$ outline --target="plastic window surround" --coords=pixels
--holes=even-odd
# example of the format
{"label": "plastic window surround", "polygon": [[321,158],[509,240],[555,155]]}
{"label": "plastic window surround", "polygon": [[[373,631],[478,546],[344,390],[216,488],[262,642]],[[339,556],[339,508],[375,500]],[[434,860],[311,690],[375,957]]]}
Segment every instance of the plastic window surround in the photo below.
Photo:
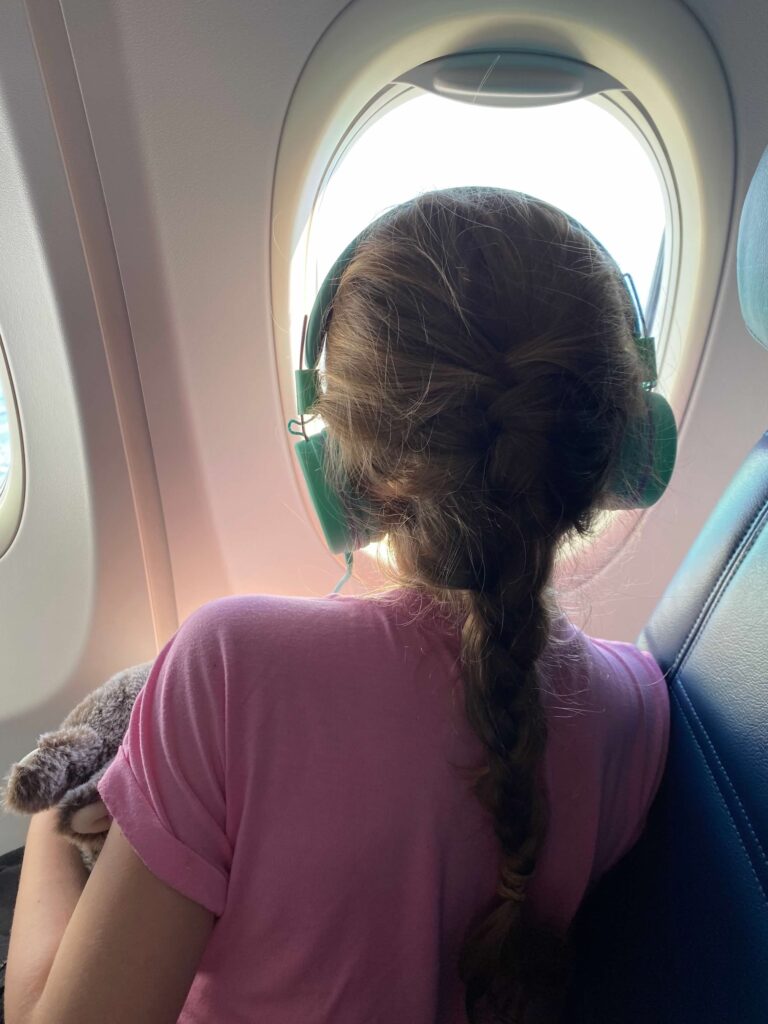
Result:
{"label": "plastic window surround", "polygon": [[10,438],[10,464],[7,476],[0,487],[0,559],[8,551],[18,531],[20,525],[25,493],[25,474],[24,455],[17,402],[1,337],[0,338],[0,387],[7,409],[8,423]]}
{"label": "plastic window surround", "polygon": [[[648,308],[646,312],[646,321],[656,340],[660,392],[667,392],[680,356],[670,330],[679,257],[680,208],[677,185],[666,148],[645,108],[631,93],[623,89],[612,89],[606,92],[592,94],[588,99],[607,110],[631,132],[644,149],[657,171],[665,207],[665,230]],[[314,213],[322,197],[326,184],[357,139],[377,121],[400,105],[421,94],[422,90],[412,85],[395,80],[370,99],[340,138],[322,175],[309,220],[306,238],[311,238]]]}

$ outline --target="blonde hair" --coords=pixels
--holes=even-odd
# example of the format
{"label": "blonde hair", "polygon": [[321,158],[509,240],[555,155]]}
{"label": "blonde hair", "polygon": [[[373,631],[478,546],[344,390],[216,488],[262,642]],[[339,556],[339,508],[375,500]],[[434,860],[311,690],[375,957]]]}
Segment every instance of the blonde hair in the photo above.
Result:
{"label": "blonde hair", "polygon": [[538,690],[537,662],[547,643],[554,606],[549,586],[558,545],[566,536],[590,531],[631,417],[639,412],[641,373],[632,335],[632,308],[616,267],[589,236],[559,210],[542,201],[505,190],[470,188],[423,194],[379,220],[343,273],[329,316],[324,391],[314,409],[328,426],[330,474],[347,480],[388,540],[394,557],[393,580],[432,597],[460,622],[466,717],[487,751],[487,763],[471,775],[473,791],[492,816],[503,857],[498,887],[499,905],[476,921],[465,938],[459,963],[471,1023],[486,1009],[494,1021],[519,1021],[529,1000],[564,990],[568,979],[567,939],[532,926],[524,905],[525,887],[546,836],[548,813],[545,794],[537,784],[548,732]]}

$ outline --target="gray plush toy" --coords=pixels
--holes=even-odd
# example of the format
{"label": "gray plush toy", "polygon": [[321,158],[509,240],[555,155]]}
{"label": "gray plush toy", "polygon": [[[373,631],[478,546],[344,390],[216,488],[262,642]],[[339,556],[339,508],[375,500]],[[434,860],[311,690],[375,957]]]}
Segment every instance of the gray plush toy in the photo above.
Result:
{"label": "gray plush toy", "polygon": [[40,734],[37,747],[18,762],[13,764],[6,778],[3,806],[5,810],[31,814],[54,806],[58,808],[56,829],[78,848],[86,868],[91,871],[105,842],[111,819],[97,791],[97,784],[114,758],[127,729],[137,695],[146,682],[153,663],[149,662],[119,672],[81,701],[66,717],[57,731]]}

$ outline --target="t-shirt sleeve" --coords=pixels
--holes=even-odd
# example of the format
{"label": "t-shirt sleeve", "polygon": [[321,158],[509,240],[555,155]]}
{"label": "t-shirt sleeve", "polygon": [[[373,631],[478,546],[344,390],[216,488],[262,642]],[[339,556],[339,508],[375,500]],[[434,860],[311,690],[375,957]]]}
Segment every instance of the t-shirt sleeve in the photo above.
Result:
{"label": "t-shirt sleeve", "polygon": [[194,613],[161,652],[135,702],[126,734],[114,759],[98,784],[98,791],[109,812],[147,868],[168,885],[220,916],[226,903],[232,849],[226,830],[225,673],[214,603]]}
{"label": "t-shirt sleeve", "polygon": [[600,824],[592,876],[593,883],[622,858],[635,844],[644,830],[648,814],[657,792],[665,769],[669,738],[669,698],[666,680],[652,655],[639,649],[634,644],[588,638],[601,681],[601,697],[606,708]]}

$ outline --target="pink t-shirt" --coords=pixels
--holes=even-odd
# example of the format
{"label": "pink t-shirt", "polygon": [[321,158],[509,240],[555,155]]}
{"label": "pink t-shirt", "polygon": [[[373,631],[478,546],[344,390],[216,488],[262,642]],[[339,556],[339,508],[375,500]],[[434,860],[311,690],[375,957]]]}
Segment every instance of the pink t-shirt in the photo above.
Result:
{"label": "pink t-shirt", "polygon": [[[479,913],[494,906],[500,855],[491,820],[453,765],[478,766],[484,749],[463,715],[459,630],[411,592],[400,591],[384,600],[335,595],[319,599],[249,595],[218,600],[195,612],[161,653],[135,704],[124,741],[98,788],[107,808],[145,864],[160,880],[214,912],[217,919],[182,1012],[181,1024],[318,1024],[465,1023],[464,991],[455,967],[466,929]],[[560,618],[542,663],[542,699],[548,715],[549,737],[543,772],[551,806],[550,831],[528,890],[531,910],[542,920],[566,930],[589,886],[628,851],[640,835],[666,762],[669,708],[666,684],[653,658],[630,644],[591,639]]]}

